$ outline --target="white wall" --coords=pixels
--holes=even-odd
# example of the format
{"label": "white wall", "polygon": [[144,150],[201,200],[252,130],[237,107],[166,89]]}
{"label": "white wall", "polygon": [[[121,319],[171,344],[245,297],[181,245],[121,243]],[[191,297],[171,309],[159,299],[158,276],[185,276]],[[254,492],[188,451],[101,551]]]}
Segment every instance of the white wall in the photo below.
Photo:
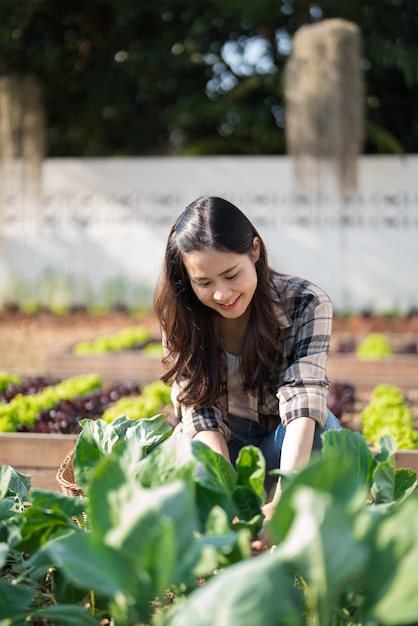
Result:
{"label": "white wall", "polygon": [[362,157],[359,168],[359,190],[351,204],[343,205],[337,195],[331,193],[320,201],[311,194],[299,199],[295,192],[292,164],[287,157],[241,157],[78,159],[49,159],[44,163],[43,200],[38,211],[31,204],[19,208],[17,196],[9,197],[0,220],[0,300],[40,295],[57,301],[92,299],[101,300],[110,280],[114,279],[114,289],[124,289],[127,299],[149,303],[162,258],[169,227],[186,205],[202,194],[220,195],[237,204],[255,224],[268,245],[271,263],[277,270],[305,276],[322,286],[333,298],[336,309],[408,310],[418,306],[418,155],[405,158],[383,157]]}

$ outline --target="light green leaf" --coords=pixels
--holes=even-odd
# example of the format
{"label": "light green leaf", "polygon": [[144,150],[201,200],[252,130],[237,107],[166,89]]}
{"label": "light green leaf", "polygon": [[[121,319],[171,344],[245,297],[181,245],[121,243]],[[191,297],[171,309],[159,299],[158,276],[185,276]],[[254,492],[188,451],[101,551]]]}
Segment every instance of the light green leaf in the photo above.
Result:
{"label": "light green leaf", "polygon": [[17,496],[10,496],[0,500],[0,520],[4,521],[14,517],[18,514],[23,512],[24,508],[22,503]]}
{"label": "light green leaf", "polygon": [[0,571],[1,569],[5,563],[9,552],[9,545],[5,542],[0,542]]}
{"label": "light green leaf", "polygon": [[156,626],[218,626],[224,625],[233,626],[285,626],[303,626],[303,611],[301,593],[296,589],[293,576],[282,562],[279,556],[266,553],[256,558],[245,560],[222,571],[203,586],[194,591],[187,599],[156,620]]}
{"label": "light green leaf", "polygon": [[294,521],[285,541],[280,548],[281,557],[287,561],[308,584],[308,594],[311,604],[316,608],[319,624],[330,624],[333,603],[338,599],[343,591],[347,591],[352,584],[359,582],[367,569],[368,548],[354,534],[355,530],[352,517],[347,511],[346,507],[329,494],[322,493],[306,487],[301,487],[293,494],[293,504],[295,511]]}
{"label": "light green leaf", "polygon": [[369,494],[362,480],[365,476],[365,472],[359,468],[358,462],[355,456],[344,455],[326,452],[324,456],[314,457],[308,465],[287,479],[280,499],[274,511],[273,517],[269,525],[273,538],[278,542],[283,541],[292,524],[295,515],[294,502],[294,494],[303,486],[309,487],[320,493],[329,494],[348,510],[356,510],[365,505]]}
{"label": "light green leaf", "polygon": [[74,474],[76,483],[86,492],[87,492],[91,476],[97,464],[105,455],[110,454],[114,444],[119,440],[119,438],[114,428],[102,420],[94,420],[84,419],[79,423],[82,427],[82,431],[77,439],[73,461]]}
{"label": "light green leaf", "polygon": [[13,470],[11,479],[10,484],[10,490],[17,494],[22,502],[29,502],[30,500],[31,480],[31,476],[17,471]]}
{"label": "light green leaf", "polygon": [[194,490],[194,477],[196,465],[196,460],[194,457],[190,439],[179,434],[171,436],[159,446],[155,449],[138,464],[138,478],[142,486],[149,488],[160,486],[178,480],[185,480],[191,490]]}
{"label": "light green leaf", "polygon": [[401,624],[415,624],[418,620],[417,566],[418,560],[418,494],[414,493],[400,504],[398,508],[392,508],[390,514],[380,517],[369,537],[368,542],[371,552],[370,560],[368,568],[371,575],[365,577],[363,593],[365,601],[363,606],[362,615],[374,619],[380,624],[390,626],[397,626]]}
{"label": "light green leaf", "polygon": [[192,440],[192,446],[193,452],[197,460],[201,463],[203,471],[199,475],[197,479],[200,485],[212,491],[223,494],[231,494],[237,482],[237,473],[230,462],[227,461],[222,455],[217,453],[201,442]]}
{"label": "light green leaf", "polygon": [[264,484],[266,468],[264,456],[259,449],[254,446],[246,446],[240,450],[235,466],[238,474],[237,481],[239,485],[249,485],[259,497],[263,503],[265,499],[265,495]]}
{"label": "light green leaf", "polygon": [[0,499],[5,498],[8,493],[11,480],[12,476],[13,468],[9,465],[0,465]]}

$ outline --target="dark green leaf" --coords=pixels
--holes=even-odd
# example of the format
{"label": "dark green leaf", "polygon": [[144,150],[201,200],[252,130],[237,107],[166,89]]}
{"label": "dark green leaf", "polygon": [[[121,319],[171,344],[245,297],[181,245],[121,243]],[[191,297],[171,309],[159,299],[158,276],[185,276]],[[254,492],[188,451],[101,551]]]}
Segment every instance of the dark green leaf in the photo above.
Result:
{"label": "dark green leaf", "polygon": [[239,485],[234,488],[232,495],[232,499],[236,506],[237,510],[237,514],[241,522],[242,521],[250,521],[256,516],[261,514],[261,505],[260,500],[256,493],[248,487]]}
{"label": "dark green leaf", "polygon": [[395,466],[394,457],[392,456],[383,461],[378,463],[373,474],[373,483],[371,493],[377,505],[378,504],[393,501],[394,497],[395,483]]}
{"label": "dark green leaf", "polygon": [[73,515],[83,521],[82,513],[86,510],[87,501],[57,493],[40,490],[33,490],[33,504],[24,511],[24,523],[21,529],[22,536],[20,548],[30,553],[36,550],[38,546],[48,541],[49,539],[76,527]]}
{"label": "dark green leaf", "polygon": [[402,468],[398,469],[395,469],[395,483],[393,496],[394,500],[399,500],[410,495],[416,488],[417,484],[417,475],[415,471],[409,468]]}
{"label": "dark green leaf", "polygon": [[90,614],[87,610],[82,607],[71,604],[61,604],[57,605],[53,605],[33,612],[31,617],[38,618],[42,618],[57,622],[63,626],[98,626],[101,622]]}
{"label": "dark green leaf", "polygon": [[[23,585],[13,585],[3,580],[0,580],[0,620],[5,620],[5,626],[10,623],[14,623],[23,624],[26,612],[35,594],[35,590],[29,588]],[[13,620],[13,622],[7,622],[8,619]],[[14,621],[18,619],[20,621]]]}
{"label": "dark green leaf", "polygon": [[358,479],[358,484],[365,485],[367,489],[371,488],[372,482],[372,475],[375,464],[371,451],[363,435],[348,429],[342,429],[340,430],[332,430],[324,432],[322,455],[324,458],[337,456],[341,459],[348,459],[351,464],[351,470]]}

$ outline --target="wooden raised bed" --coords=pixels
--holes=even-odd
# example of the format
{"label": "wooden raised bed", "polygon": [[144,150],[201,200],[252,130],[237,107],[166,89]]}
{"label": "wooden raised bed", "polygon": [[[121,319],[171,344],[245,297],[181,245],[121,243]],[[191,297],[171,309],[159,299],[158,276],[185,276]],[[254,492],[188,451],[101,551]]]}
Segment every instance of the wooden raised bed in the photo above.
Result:
{"label": "wooden raised bed", "polygon": [[160,378],[163,371],[160,357],[143,356],[139,350],[128,350],[100,355],[88,355],[78,356],[69,351],[50,352],[47,356],[47,370],[49,375],[60,378],[66,378],[80,374],[97,373],[105,382],[131,379],[143,385],[148,384]]}
{"label": "wooden raised bed", "polygon": [[[338,345],[352,344],[354,350],[373,329],[368,329],[363,326],[361,332],[339,328],[335,329],[331,338],[331,350],[328,360],[328,373],[331,380],[337,382],[347,382],[374,385],[384,382],[405,387],[417,387],[418,375],[418,354],[402,353],[396,350],[406,344],[418,344],[418,333],[408,328],[408,332],[392,332],[386,329],[384,333],[395,353],[389,358],[381,360],[362,360],[357,358],[355,352],[338,352]],[[47,353],[46,366],[48,374],[55,377],[64,378],[80,374],[97,373],[104,381],[133,379],[140,384],[147,384],[159,378],[163,371],[160,356],[147,356],[140,350],[126,350],[96,355],[77,355],[73,353],[71,347]]]}
{"label": "wooden raised bed", "polygon": [[[61,493],[61,489],[56,479],[56,475],[59,467],[69,451],[74,447],[77,435],[70,435],[23,433],[14,433],[8,434],[0,433],[0,464],[10,465],[19,472],[30,475],[32,487],[44,489]],[[418,450],[400,450],[395,453],[395,463],[397,468],[411,468],[418,474]]]}
{"label": "wooden raised bed", "polygon": [[[140,383],[147,384],[159,378],[163,371],[160,358],[143,356],[140,351],[132,350],[127,350],[122,352],[110,354],[78,356],[69,351],[53,352],[48,355],[47,362],[48,374],[55,377],[65,378],[79,374],[96,373],[107,381],[112,380],[135,379]],[[395,355],[383,360],[361,360],[352,354],[330,353],[328,360],[328,375],[332,381],[359,383],[373,385],[384,382],[405,387],[410,386],[417,387],[418,377],[418,355]]]}
{"label": "wooden raised bed", "polygon": [[400,450],[395,453],[395,466],[398,468],[409,468],[415,471],[418,477],[418,450]]}
{"label": "wooden raised bed", "polygon": [[[136,380],[140,383],[147,384],[159,378],[164,370],[159,358],[143,356],[136,350],[127,350],[119,353],[100,355],[77,356],[69,352],[53,352],[48,355],[47,368],[49,375],[61,378],[66,378],[80,374],[97,373],[104,381],[119,380],[128,378]],[[380,383],[388,383],[405,387],[418,385],[418,355],[394,355],[390,358],[377,361],[364,361],[351,354],[335,354],[331,353],[328,358],[328,374],[331,380],[337,382],[348,382],[371,385],[376,385]]]}
{"label": "wooden raised bed", "polygon": [[26,433],[0,433],[0,464],[10,465],[17,471],[31,476],[31,483],[33,487],[54,491],[60,491],[56,478],[56,474],[61,463],[66,455],[75,444],[78,435]]}
{"label": "wooden raised bed", "polygon": [[[32,475],[32,486],[59,491],[55,476],[59,466],[68,452],[73,446],[76,439],[76,435],[28,434],[0,434],[0,463],[12,465],[16,470]],[[163,370],[160,358],[143,356],[138,350],[133,350],[103,355],[76,356],[68,350],[48,354],[47,365],[49,375],[59,378],[65,378],[79,374],[96,373],[105,381],[134,380],[141,385],[148,384],[159,378]],[[394,355],[388,359],[376,361],[361,360],[352,354],[330,353],[328,361],[328,375],[333,382],[350,383],[363,392],[370,390],[377,384],[384,382],[398,386],[403,390],[417,390],[418,374],[418,355]],[[410,467],[418,473],[418,451],[397,451],[396,456],[396,467]]]}
{"label": "wooden raised bed", "polygon": [[411,387],[416,388],[418,381],[418,355],[394,355],[386,359],[378,360],[362,360],[351,354],[330,353],[328,360],[328,365],[327,369],[328,375],[333,382],[348,382],[353,384],[372,385],[376,385],[380,383],[386,383],[405,388]]}
{"label": "wooden raised bed", "polygon": [[[0,464],[10,465],[19,472],[30,475],[32,487],[40,488],[54,491],[61,491],[55,477],[61,463],[76,441],[77,435],[26,433],[0,433]],[[142,387],[158,379],[163,371],[160,357],[147,357],[134,350],[100,356],[76,356],[68,350],[49,354],[47,361],[48,375],[58,379],[65,379],[76,375],[94,373],[98,374],[105,383],[133,380]]]}

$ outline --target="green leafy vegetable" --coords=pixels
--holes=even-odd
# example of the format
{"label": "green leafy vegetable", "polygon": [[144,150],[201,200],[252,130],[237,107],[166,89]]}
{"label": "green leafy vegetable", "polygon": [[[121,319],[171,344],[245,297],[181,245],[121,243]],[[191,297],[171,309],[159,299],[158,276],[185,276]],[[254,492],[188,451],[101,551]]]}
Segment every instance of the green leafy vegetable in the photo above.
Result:
{"label": "green leafy vegetable", "polygon": [[146,327],[140,325],[135,327],[123,329],[113,334],[100,337],[90,342],[78,342],[73,348],[74,354],[81,356],[91,354],[101,354],[113,351],[119,351],[131,348],[137,345],[146,345],[150,343],[152,339],[150,332]]}
{"label": "green leafy vegetable", "polygon": [[105,422],[110,423],[120,416],[125,415],[133,419],[138,419],[147,417],[151,417],[160,411],[171,402],[171,392],[169,387],[160,381],[155,381],[144,387],[142,393],[138,396],[127,398],[122,398],[113,405],[104,411],[102,418]]}
{"label": "green leafy vegetable", "polygon": [[369,360],[379,360],[389,358],[393,352],[390,344],[385,335],[380,333],[371,333],[366,337],[358,347],[356,352],[358,359]]}
{"label": "green leafy vegetable", "polygon": [[413,415],[407,405],[404,397],[401,391],[397,388],[391,385],[382,383],[374,388],[369,404],[363,409],[360,415],[362,427],[362,431],[365,437],[372,445],[376,445],[379,440],[385,435],[390,434],[394,438],[399,449],[414,449],[418,447],[418,434],[413,425],[414,421]]}
{"label": "green leafy vegetable", "polygon": [[3,371],[0,371],[0,393],[4,393],[6,391],[10,384],[18,385],[21,381],[21,377],[20,376],[16,374]]}
{"label": "green leafy vegetable", "polygon": [[99,376],[95,374],[90,374],[86,375],[81,375],[69,378],[55,385],[45,387],[41,392],[25,396],[20,394],[16,396],[8,404],[0,405],[0,432],[15,432],[19,424],[29,426],[33,426],[36,422],[38,414],[42,411],[50,408],[63,399],[71,399],[89,392],[95,389],[101,388],[102,382]]}
{"label": "green leafy vegetable", "polygon": [[111,453],[114,447],[122,442],[132,439],[136,440],[136,448],[139,459],[167,438],[172,433],[172,428],[166,421],[165,415],[158,414],[149,418],[131,419],[126,416],[121,416],[109,424],[102,420],[82,420],[80,424],[82,429],[77,439],[73,461],[74,474],[77,484],[87,493],[90,479],[100,461]]}
{"label": "green leafy vegetable", "polygon": [[[108,621],[116,626],[219,626],[261,626],[268,625],[309,626],[313,624],[397,626],[417,622],[416,565],[418,558],[418,494],[414,493],[417,482],[415,472],[395,469],[396,443],[389,435],[379,441],[380,451],[373,456],[363,435],[348,430],[330,431],[323,435],[323,448],[303,469],[282,477],[283,494],[266,529],[277,546],[256,558],[251,558],[250,543],[263,499],[264,466],[260,451],[251,446],[242,450],[236,468],[204,444],[165,430],[163,415],[137,420],[122,417],[111,423],[86,420],[78,439],[74,468],[88,467],[83,475],[84,499],[41,490],[28,490],[27,482],[6,466],[0,471],[0,499],[7,513],[0,521],[0,563],[6,573],[11,562],[18,573],[13,582],[5,576],[0,579],[0,620],[15,625],[49,619],[58,624],[90,626]],[[49,578],[51,607],[43,606],[42,582]],[[30,497],[30,506],[12,507],[10,503]],[[84,529],[74,524],[84,511],[87,517]]]}

